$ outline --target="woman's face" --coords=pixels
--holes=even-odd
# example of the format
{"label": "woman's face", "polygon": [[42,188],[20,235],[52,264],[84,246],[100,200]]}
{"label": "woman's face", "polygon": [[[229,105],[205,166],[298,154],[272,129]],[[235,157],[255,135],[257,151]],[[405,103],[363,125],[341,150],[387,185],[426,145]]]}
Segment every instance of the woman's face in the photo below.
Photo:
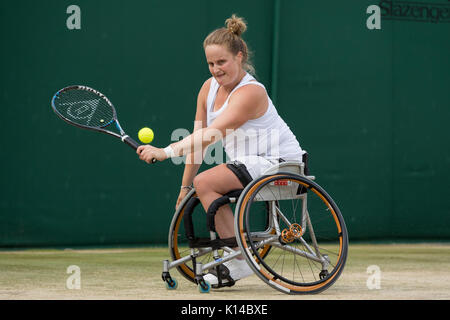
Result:
{"label": "woman's face", "polygon": [[242,68],[242,52],[240,52],[236,55],[230,52],[226,47],[219,45],[208,45],[205,49],[205,53],[210,72],[212,75],[221,86],[233,85],[237,81],[240,79]]}

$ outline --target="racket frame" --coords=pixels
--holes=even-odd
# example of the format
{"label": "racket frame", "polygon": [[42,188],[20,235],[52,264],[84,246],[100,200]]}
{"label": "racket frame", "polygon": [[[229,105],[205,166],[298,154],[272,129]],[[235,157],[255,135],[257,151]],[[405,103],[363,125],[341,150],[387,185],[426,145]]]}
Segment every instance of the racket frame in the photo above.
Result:
{"label": "racket frame", "polygon": [[[80,128],[100,132],[105,133],[113,136],[118,138],[131,147],[135,150],[141,145],[127,135],[121,126],[117,118],[117,113],[114,106],[111,102],[105,95],[98,91],[92,88],[82,85],[72,85],[61,89],[55,93],[51,101],[52,108],[58,117],[70,124]],[[55,100],[61,93],[70,90],[83,90],[91,92],[98,96],[105,101],[111,107],[113,114],[113,119],[107,123],[101,126],[93,127],[95,126],[88,126],[73,122],[68,118],[61,114],[57,109],[55,105]],[[112,124],[114,123],[116,127],[119,132],[119,134],[110,130],[104,129]]]}

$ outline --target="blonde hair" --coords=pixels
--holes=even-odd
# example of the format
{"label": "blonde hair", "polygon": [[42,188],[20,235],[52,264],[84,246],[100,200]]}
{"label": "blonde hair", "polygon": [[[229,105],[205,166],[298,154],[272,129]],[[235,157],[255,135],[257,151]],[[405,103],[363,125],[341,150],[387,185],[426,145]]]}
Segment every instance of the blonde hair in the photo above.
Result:
{"label": "blonde hair", "polygon": [[250,61],[251,52],[250,53],[247,45],[241,36],[247,29],[246,21],[244,19],[233,14],[230,18],[226,19],[225,24],[226,27],[219,28],[210,33],[205,39],[203,43],[203,47],[205,48],[209,45],[221,45],[226,47],[232,54],[236,55],[241,51],[243,56],[242,64],[242,68],[246,71],[252,74],[255,74],[255,70]]}

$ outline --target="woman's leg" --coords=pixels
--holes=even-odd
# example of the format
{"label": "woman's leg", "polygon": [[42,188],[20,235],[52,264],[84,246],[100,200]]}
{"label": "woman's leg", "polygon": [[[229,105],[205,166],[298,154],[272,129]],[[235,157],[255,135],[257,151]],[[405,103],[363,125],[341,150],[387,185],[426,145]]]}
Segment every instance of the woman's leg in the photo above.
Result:
{"label": "woman's leg", "polygon": [[[205,171],[196,176],[193,183],[197,194],[206,212],[207,211],[212,202],[230,191],[243,188],[242,184],[233,172],[227,168],[226,164],[221,164],[213,168]],[[215,222],[216,230],[221,239],[235,237],[234,226],[234,219],[232,211],[230,207],[227,205],[219,208],[215,216]]]}
{"label": "woman's leg", "polygon": [[[212,202],[230,191],[243,188],[242,184],[235,174],[225,164],[221,164],[211,169],[205,171],[201,173],[194,178],[194,186],[197,194],[206,212]],[[219,208],[215,216],[215,228],[221,239],[235,237],[234,226],[234,219],[233,212],[228,204]],[[253,272],[244,259],[245,258],[241,255],[223,264],[229,269],[229,276],[236,281],[253,274]],[[209,273],[203,278],[213,285],[218,285],[218,277],[211,273]],[[232,248],[236,250],[239,248]]]}

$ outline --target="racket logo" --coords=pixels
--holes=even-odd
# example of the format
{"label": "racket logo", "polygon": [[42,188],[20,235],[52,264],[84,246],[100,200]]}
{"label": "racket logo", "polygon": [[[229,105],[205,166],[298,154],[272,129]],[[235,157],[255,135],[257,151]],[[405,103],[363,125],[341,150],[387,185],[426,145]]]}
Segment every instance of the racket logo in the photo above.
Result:
{"label": "racket logo", "polygon": [[75,110],[76,113],[78,117],[80,117],[82,113],[86,112],[85,111],[90,109],[91,108],[87,105],[85,105]]}
{"label": "racket logo", "polygon": [[86,119],[86,125],[89,125],[95,112],[100,101],[100,99],[92,99],[94,100],[89,100],[72,103],[64,103],[60,105],[68,105],[66,113],[71,119],[78,120],[82,120]]}

